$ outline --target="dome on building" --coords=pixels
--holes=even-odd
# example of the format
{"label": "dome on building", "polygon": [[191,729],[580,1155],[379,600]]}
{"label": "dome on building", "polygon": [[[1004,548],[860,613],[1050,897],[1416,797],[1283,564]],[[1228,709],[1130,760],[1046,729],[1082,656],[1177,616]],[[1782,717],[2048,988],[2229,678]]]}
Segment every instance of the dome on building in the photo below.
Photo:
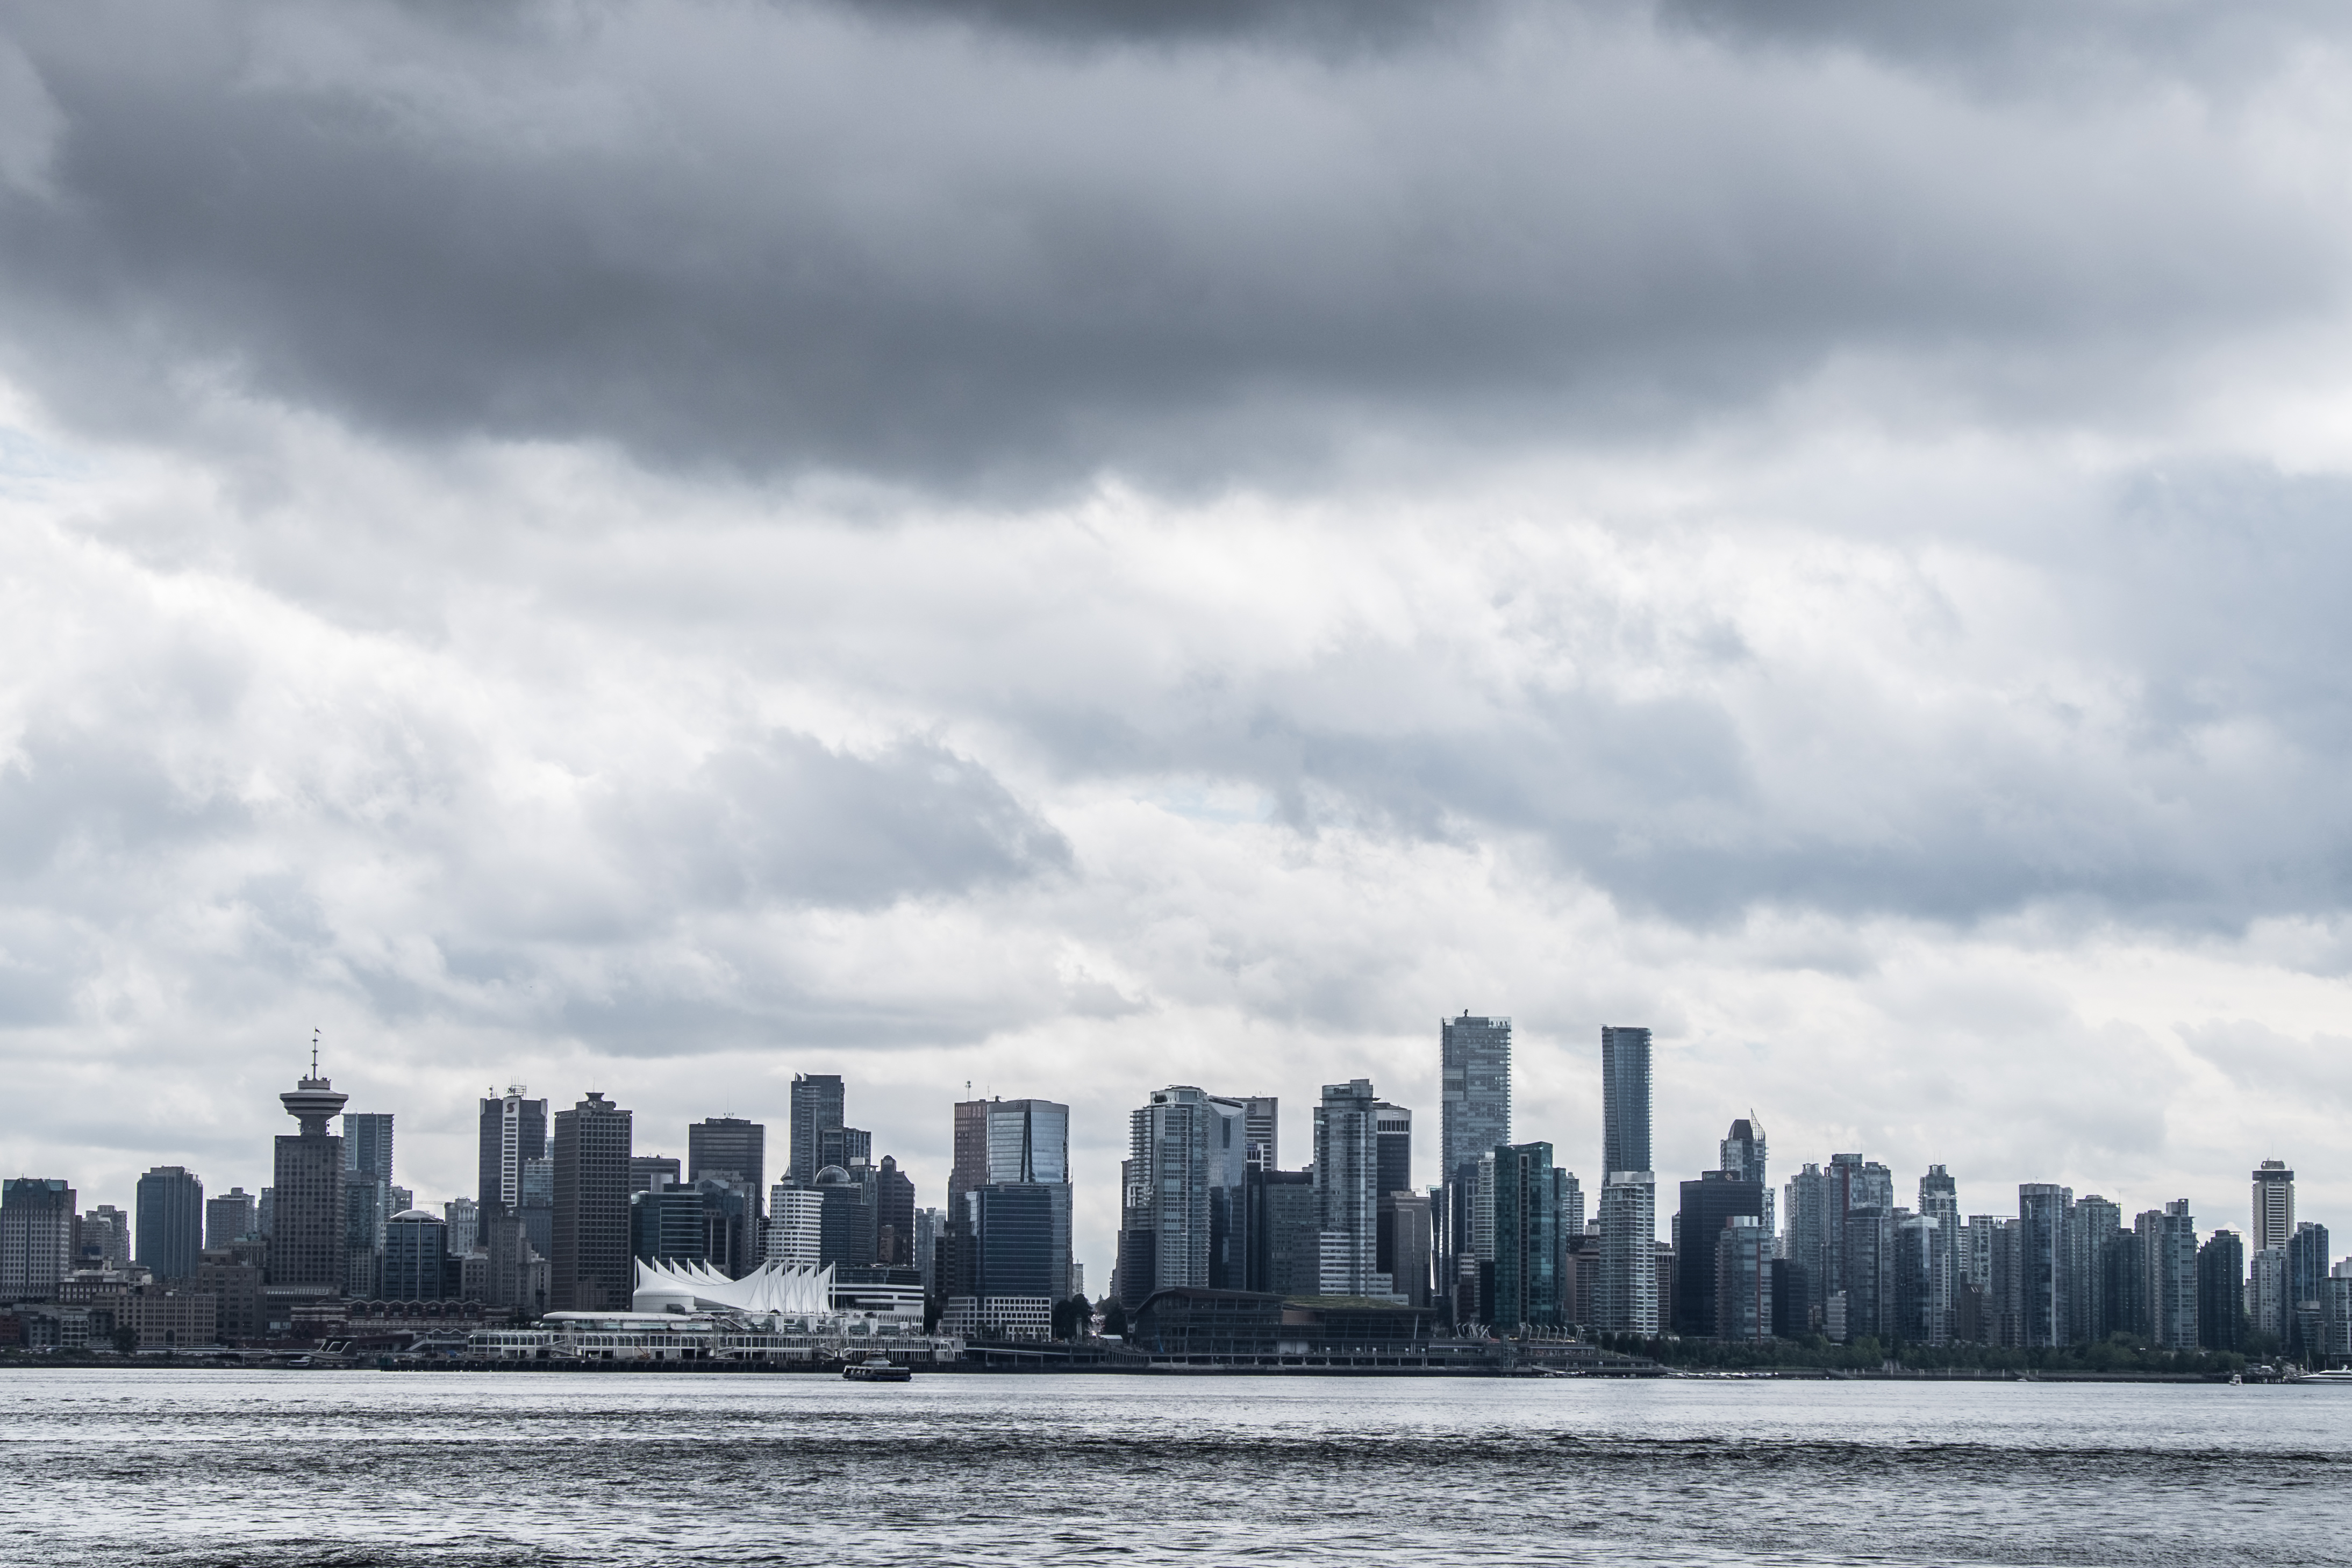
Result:
{"label": "dome on building", "polygon": [[846,1186],[852,1184],[853,1179],[847,1171],[839,1166],[826,1166],[818,1171],[814,1179],[814,1186]]}
{"label": "dome on building", "polygon": [[404,1221],[430,1221],[436,1223],[445,1223],[444,1217],[422,1208],[412,1207],[393,1215],[388,1223],[397,1223]]}

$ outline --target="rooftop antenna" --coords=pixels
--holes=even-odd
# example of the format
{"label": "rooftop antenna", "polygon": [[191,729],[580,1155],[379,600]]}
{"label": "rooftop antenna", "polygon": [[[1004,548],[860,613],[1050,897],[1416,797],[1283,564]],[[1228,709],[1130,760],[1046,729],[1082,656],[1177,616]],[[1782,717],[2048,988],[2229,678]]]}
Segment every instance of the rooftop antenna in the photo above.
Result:
{"label": "rooftop antenna", "polygon": [[311,1067],[310,1075],[314,1080],[319,1076],[318,1061],[319,1050],[320,1030],[314,1027],[314,1033],[311,1050]]}

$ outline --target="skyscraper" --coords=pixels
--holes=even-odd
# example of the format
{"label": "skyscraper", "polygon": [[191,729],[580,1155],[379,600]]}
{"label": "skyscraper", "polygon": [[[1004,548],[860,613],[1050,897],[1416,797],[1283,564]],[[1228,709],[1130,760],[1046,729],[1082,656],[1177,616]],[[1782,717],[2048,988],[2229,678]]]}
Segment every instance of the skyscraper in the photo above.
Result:
{"label": "skyscraper", "polygon": [[[1775,1317],[1771,1286],[1774,1263],[1771,1234],[1760,1222],[1745,1216],[1732,1216],[1716,1239],[1714,1301],[1716,1315],[1711,1331],[1717,1338],[1737,1342],[1757,1342],[1773,1338]],[[1682,1311],[1678,1293],[1675,1311]]]}
{"label": "skyscraper", "polygon": [[2246,1348],[2245,1256],[2243,1239],[2230,1230],[2216,1230],[2199,1250],[2197,1258],[2198,1331],[2200,1347],[2210,1351],[2242,1352]]}
{"label": "skyscraper", "polygon": [[1807,1163],[1786,1187],[1787,1213],[1782,1252],[1794,1273],[1784,1272],[1784,1281],[1792,1288],[1800,1287],[1801,1302],[1790,1309],[1793,1317],[1808,1325],[1806,1332],[1816,1331],[1829,1291],[1834,1287],[1830,1270],[1832,1254],[1829,1235],[1832,1195],[1829,1178],[1818,1164]]}
{"label": "skyscraper", "polygon": [[2291,1354],[2309,1361],[2321,1354],[2320,1332],[2328,1268],[2329,1233],[2324,1225],[2304,1220],[2296,1225],[2284,1248],[2286,1287],[2286,1348]]}
{"label": "skyscraper", "polygon": [[628,1170],[633,1141],[633,1114],[592,1092],[571,1110],[554,1115],[550,1304],[554,1311],[625,1311],[633,1296]]}
{"label": "skyscraper", "polygon": [[952,1109],[951,1164],[949,1183],[949,1213],[963,1214],[962,1194],[988,1183],[988,1101],[982,1099],[956,1103]]}
{"label": "skyscraper", "polygon": [[394,1180],[394,1113],[364,1113],[345,1112],[341,1116],[346,1175],[366,1173],[390,1185]]}
{"label": "skyscraper", "polygon": [[784,1182],[772,1185],[769,1192],[763,1260],[813,1269],[822,1267],[823,1196],[814,1189]]}
{"label": "skyscraper", "polygon": [[524,1087],[511,1084],[502,1096],[479,1101],[478,1201],[482,1222],[487,1225],[497,1216],[515,1212],[521,1206],[522,1168],[527,1162],[545,1158],[549,1119],[549,1101],[527,1099]]}
{"label": "skyscraper", "polygon": [[750,1194],[755,1221],[761,1212],[765,1176],[763,1125],[738,1117],[713,1117],[689,1125],[686,1178],[689,1183],[711,1175],[730,1175],[742,1181]]}
{"label": "skyscraper", "polygon": [[1599,1209],[1601,1234],[1593,1297],[1593,1327],[1604,1332],[1655,1336],[1660,1328],[1655,1241],[1654,1176],[1650,1171],[1612,1171],[1601,1191]]}
{"label": "skyscraper", "polygon": [[207,1249],[223,1249],[256,1234],[255,1198],[239,1186],[226,1194],[215,1195],[205,1201],[205,1245]]}
{"label": "skyscraper", "polygon": [[1761,1190],[1760,1219],[1768,1239],[1777,1234],[1775,1193],[1769,1177],[1767,1139],[1763,1129],[1751,1110],[1748,1117],[1733,1121],[1727,1137],[1719,1145],[1719,1169],[1727,1175],[1758,1183]]}
{"label": "skyscraper", "polygon": [[346,1210],[346,1294],[362,1299],[382,1295],[381,1264],[393,1203],[394,1116],[390,1113],[347,1113],[342,1116]]}
{"label": "skyscraper", "polygon": [[2065,1226],[2073,1197],[2071,1189],[2053,1184],[2027,1183],[2020,1186],[2017,1295],[2020,1317],[2020,1345],[2027,1348],[2064,1344],[2073,1326],[2067,1294],[2069,1273]]}
{"label": "skyscraper", "polygon": [[1511,1019],[1478,1017],[1466,1013],[1441,1023],[1441,1179],[1450,1183],[1460,1179],[1464,1167],[1511,1140]]}
{"label": "skyscraper", "polygon": [[2284,1249],[2295,1228],[2294,1174],[2283,1161],[2266,1158],[2252,1175],[2252,1224],[2247,1243],[2250,1250]]}
{"label": "skyscraper", "polygon": [[1273,1096],[1248,1096],[1242,1099],[1244,1113],[1244,1128],[1245,1140],[1244,1155],[1245,1162],[1268,1169],[1278,1168],[1278,1099]]}
{"label": "skyscraper", "polygon": [[478,1201],[472,1198],[457,1197],[447,1201],[443,1207],[446,1243],[451,1255],[461,1259],[475,1250],[480,1237],[479,1222],[480,1213]]}
{"label": "skyscraper", "polygon": [[1638,1027],[1606,1027],[1602,1029],[1603,1160],[1606,1172],[1653,1170],[1651,1156],[1652,1040],[1650,1029]]}
{"label": "skyscraper", "polygon": [[[100,1205],[82,1215],[79,1226],[80,1243],[76,1251],[76,1267],[89,1266],[119,1270],[128,1268],[131,1260],[130,1218],[114,1205]],[[266,1212],[263,1205],[257,1205],[257,1212]],[[260,1234],[268,1236],[265,1223]]]}
{"label": "skyscraper", "polygon": [[1506,1334],[1559,1327],[1562,1322],[1559,1183],[1555,1180],[1552,1145],[1541,1142],[1500,1147],[1493,1153],[1494,1187],[1493,1288],[1488,1322]]}
{"label": "skyscraper", "polygon": [[[894,1156],[885,1155],[875,1173],[873,1184],[876,1212],[875,1263],[882,1268],[905,1269],[917,1268],[915,1225],[915,1187],[911,1179],[899,1171]],[[1061,1208],[1065,1258],[1067,1252],[1068,1218],[1066,1203]]]}
{"label": "skyscraper", "polygon": [[158,1280],[193,1279],[203,1245],[203,1186],[195,1175],[177,1166],[153,1167],[139,1178],[135,1197],[135,1260],[149,1269]]}
{"label": "skyscraper", "polygon": [[453,1293],[448,1289],[448,1249],[446,1220],[424,1209],[409,1208],[391,1217],[386,1222],[386,1240],[381,1271],[381,1297],[386,1301],[424,1301],[442,1300]]}
{"label": "skyscraper", "polygon": [[826,1164],[846,1164],[846,1159],[826,1159],[826,1133],[838,1134],[845,1125],[845,1092],[843,1080],[838,1074],[794,1074],[791,1087],[791,1127],[790,1174],[793,1180],[802,1186],[814,1186],[817,1172]]}
{"label": "skyscraper", "polygon": [[2069,1291],[2073,1343],[2095,1343],[2127,1327],[2109,1288],[2116,1267],[2112,1255],[2122,1227],[2121,1207],[2099,1195],[2090,1194],[2077,1200],[2070,1215],[2068,1246],[2071,1267]]}
{"label": "skyscraper", "polygon": [[1716,1297],[1719,1235],[1735,1218],[1746,1218],[1762,1226],[1763,1183],[1720,1170],[1703,1173],[1699,1179],[1680,1183],[1680,1207],[1675,1220],[1676,1275],[1673,1295],[1674,1332],[1686,1337],[1707,1337],[1717,1333],[1718,1312]]}
{"label": "skyscraper", "polygon": [[272,1217],[268,1256],[268,1285],[278,1297],[335,1295],[346,1281],[348,1218],[345,1197],[342,1139],[327,1132],[327,1122],[340,1113],[348,1097],[332,1090],[331,1081],[317,1072],[315,1052],[311,1075],[299,1080],[297,1089],[278,1096],[287,1113],[298,1120],[299,1134],[275,1139]]}
{"label": "skyscraper", "polygon": [[[988,1214],[998,1217],[993,1223],[1017,1228],[1005,1233],[998,1249],[1025,1249],[1032,1214],[1045,1213],[1055,1258],[1047,1273],[1059,1288],[1066,1288],[1071,1272],[1072,1203],[1068,1157],[1069,1108],[1064,1103],[1034,1098],[999,1099],[966,1103],[956,1107],[956,1131],[962,1186],[951,1176],[950,1223],[960,1222],[972,1233],[980,1272],[987,1274]],[[1017,1186],[1047,1188],[1029,1197],[1005,1197],[984,1208],[963,1202],[963,1196],[986,1186]],[[1212,1271],[1224,1283],[1217,1265],[1227,1215],[1222,1191],[1212,1196]],[[1237,1130],[1220,1120],[1216,1166],[1223,1169],[1227,1151],[1237,1139]],[[913,1207],[910,1190],[905,1222],[911,1226]]]}
{"label": "skyscraper", "polygon": [[[1412,1197],[1412,1113],[1410,1109],[1383,1101],[1375,1105],[1378,1131],[1376,1241],[1377,1269],[1397,1281],[1402,1274],[1396,1253],[1396,1204],[1401,1194]],[[1406,1287],[1398,1282],[1396,1289],[1402,1293]]]}
{"label": "skyscraper", "polygon": [[1933,1276],[1927,1284],[1928,1302],[1927,1312],[1939,1322],[1937,1337],[1928,1343],[1947,1343],[1953,1332],[1958,1284],[1958,1266],[1961,1245],[1961,1221],[1955,1181],[1942,1164],[1932,1166],[1918,1182],[1918,1213],[1937,1223],[1940,1235],[1930,1267]]}
{"label": "skyscraper", "polygon": [[2147,1335],[2154,1348],[2176,1351],[2198,1349],[2197,1246],[2195,1223],[2186,1198],[2138,1215],[2136,1226],[2140,1240],[2140,1258],[2147,1280]]}
{"label": "skyscraper", "polygon": [[0,1179],[0,1301],[52,1300],[73,1266],[76,1191],[63,1179],[21,1177]]}
{"label": "skyscraper", "polygon": [[1179,1287],[1240,1288],[1249,1265],[1244,1189],[1248,1165],[1247,1103],[1181,1085],[1152,1092],[1148,1104],[1130,1114],[1129,1157],[1122,1164],[1122,1219],[1116,1287],[1118,1298],[1131,1310],[1154,1290]]}
{"label": "skyscraper", "polygon": [[1378,1269],[1377,1226],[1380,1146],[1378,1102],[1370,1080],[1357,1079],[1343,1084],[1325,1084],[1315,1115],[1315,1179],[1321,1227],[1322,1294],[1332,1296],[1384,1297],[1392,1293],[1392,1280]]}

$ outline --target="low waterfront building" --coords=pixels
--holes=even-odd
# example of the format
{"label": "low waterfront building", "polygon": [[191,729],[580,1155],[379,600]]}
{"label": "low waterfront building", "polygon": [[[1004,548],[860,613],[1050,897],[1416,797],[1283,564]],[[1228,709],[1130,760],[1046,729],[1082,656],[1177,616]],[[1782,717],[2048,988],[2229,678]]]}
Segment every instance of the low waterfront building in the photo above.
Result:
{"label": "low waterfront building", "polygon": [[1285,1297],[1265,1293],[1179,1288],[1154,1292],[1132,1316],[1127,1343],[1158,1360],[1195,1363],[1280,1364],[1340,1362],[1402,1364],[1424,1363],[1437,1340],[1437,1312],[1374,1298]]}

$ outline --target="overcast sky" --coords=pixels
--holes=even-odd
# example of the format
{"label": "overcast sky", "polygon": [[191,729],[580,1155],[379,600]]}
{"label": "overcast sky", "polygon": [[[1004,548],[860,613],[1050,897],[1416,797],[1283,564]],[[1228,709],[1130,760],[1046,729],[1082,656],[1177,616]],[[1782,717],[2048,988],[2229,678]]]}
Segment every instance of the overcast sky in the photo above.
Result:
{"label": "overcast sky", "polygon": [[2028,1179],[2244,1227],[2253,1164],[2294,1164],[2303,1218],[2352,1223],[2352,96],[2340,6],[2127,0],[1969,5],[1139,0],[237,4],[0,5],[0,1164],[123,1206],[152,1164],[258,1188],[314,1027],[352,1108],[396,1113],[401,1180],[429,1203],[473,1191],[473,1100],[513,1082],[566,1106],[593,1086],[635,1110],[639,1151],[680,1153],[692,1118],[762,1118],[781,1164],[792,1072],[844,1072],[851,1116],[943,1202],[951,1101],[973,1091],[1070,1101],[1087,1282],[1108,1285],[1127,1110],[1167,1082],[1282,1097],[1284,1163],[1307,1159],[1318,1085],[1360,1075],[1419,1113],[1419,1176],[1435,1179],[1437,1021],[1465,1009],[1516,1020],[1516,1129],[1597,1186],[1600,1027],[1654,1027],[1660,1178],[1695,1176],[1735,1115],[1763,1121],[1776,1179],[1839,1150],[1956,1175],[1965,1212],[2010,1212]]}

